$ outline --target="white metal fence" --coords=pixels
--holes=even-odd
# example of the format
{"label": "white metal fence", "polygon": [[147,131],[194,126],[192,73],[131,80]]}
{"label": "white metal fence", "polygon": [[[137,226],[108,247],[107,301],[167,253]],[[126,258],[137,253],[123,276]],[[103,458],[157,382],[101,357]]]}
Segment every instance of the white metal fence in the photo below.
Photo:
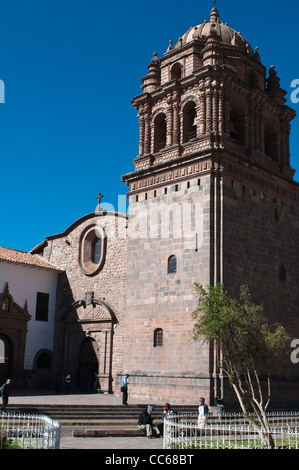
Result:
{"label": "white metal fence", "polygon": [[1,428],[0,433],[0,449],[60,449],[60,438],[61,426],[59,422],[53,420],[46,416],[38,415],[16,414],[5,414],[0,417]]}
{"label": "white metal fence", "polygon": [[251,424],[244,418],[242,414],[225,414],[222,416],[209,416],[207,421],[203,427],[199,426],[197,420],[197,416],[193,414],[176,415],[176,418],[164,419],[164,440],[163,445],[164,449],[241,449],[280,448],[299,449],[299,413],[284,413],[276,412],[268,414],[269,427],[262,432],[255,426]]}

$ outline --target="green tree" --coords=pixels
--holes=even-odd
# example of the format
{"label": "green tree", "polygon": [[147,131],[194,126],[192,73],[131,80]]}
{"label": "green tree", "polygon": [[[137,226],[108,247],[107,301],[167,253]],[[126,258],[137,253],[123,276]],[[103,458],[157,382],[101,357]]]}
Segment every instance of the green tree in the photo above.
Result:
{"label": "green tree", "polygon": [[[230,297],[221,283],[206,290],[196,282],[195,287],[198,298],[198,305],[193,314],[195,322],[192,337],[196,340],[200,339],[217,344],[221,352],[221,366],[235,392],[245,418],[257,429],[263,440],[268,446],[273,447],[273,440],[269,432],[269,426],[266,412],[271,398],[271,372],[276,361],[286,357],[290,352],[290,339],[283,326],[276,323],[272,325],[264,315],[261,307],[252,301],[250,291],[247,286],[241,286],[239,298],[237,299]],[[262,378],[266,376],[266,387]]]}

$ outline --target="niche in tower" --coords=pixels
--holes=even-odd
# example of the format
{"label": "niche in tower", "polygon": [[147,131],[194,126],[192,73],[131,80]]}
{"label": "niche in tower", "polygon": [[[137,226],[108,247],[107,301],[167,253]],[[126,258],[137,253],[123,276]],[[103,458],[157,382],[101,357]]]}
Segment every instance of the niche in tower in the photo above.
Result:
{"label": "niche in tower", "polygon": [[278,137],[277,132],[274,126],[270,123],[269,123],[265,125],[264,132],[264,144],[265,154],[273,160],[273,161],[278,162]]}
{"label": "niche in tower", "polygon": [[166,144],[166,116],[164,113],[160,113],[155,117],[154,122],[154,153],[155,153],[164,148],[165,148]]}
{"label": "niche in tower", "polygon": [[196,109],[196,105],[193,101],[189,101],[184,107],[183,112],[183,142],[185,143],[196,137],[197,133],[197,124]]}
{"label": "niche in tower", "polygon": [[230,133],[230,137],[237,142],[242,145],[245,146],[245,114],[242,108],[236,105],[231,108],[230,115],[229,129]]}

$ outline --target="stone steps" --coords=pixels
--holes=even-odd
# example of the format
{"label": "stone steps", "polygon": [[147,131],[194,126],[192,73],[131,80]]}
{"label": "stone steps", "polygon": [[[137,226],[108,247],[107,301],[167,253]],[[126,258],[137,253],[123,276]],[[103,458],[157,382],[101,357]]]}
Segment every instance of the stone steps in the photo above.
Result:
{"label": "stone steps", "polygon": [[[62,427],[62,434],[71,432],[74,437],[103,437],[140,436],[145,434],[137,428],[137,424],[139,415],[145,408],[145,404],[131,405],[126,406],[118,405],[61,405],[57,404],[49,405],[45,404],[41,405],[27,404],[23,406],[20,404],[10,404],[7,408],[8,413],[34,414],[45,415],[57,421],[59,421]],[[198,405],[179,405],[174,407],[175,411],[180,414],[184,413],[197,415]],[[154,405],[153,419],[155,424],[159,425],[162,421],[163,405]],[[218,410],[211,407],[209,410],[217,413]]]}
{"label": "stone steps", "polygon": [[[146,406],[142,405],[116,406],[98,405],[32,405],[20,405],[12,404],[7,407],[7,411],[11,413],[34,414],[42,414],[48,416],[53,419],[60,420],[125,420],[132,419],[137,420],[140,414]],[[197,406],[179,406],[175,408],[178,413],[197,413]],[[163,406],[157,405],[154,410],[153,417],[156,419],[161,418],[163,411]]]}

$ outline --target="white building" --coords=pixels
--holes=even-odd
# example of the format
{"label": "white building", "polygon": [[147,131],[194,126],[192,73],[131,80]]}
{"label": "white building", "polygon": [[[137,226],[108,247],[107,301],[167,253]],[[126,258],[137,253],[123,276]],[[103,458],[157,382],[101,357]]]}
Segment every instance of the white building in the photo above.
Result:
{"label": "white building", "polygon": [[0,247],[0,379],[1,383],[9,377],[18,385],[32,385],[38,386],[39,382],[50,384],[51,359],[53,350],[54,328],[56,293],[59,269],[43,260],[37,255],[11,249]]}

